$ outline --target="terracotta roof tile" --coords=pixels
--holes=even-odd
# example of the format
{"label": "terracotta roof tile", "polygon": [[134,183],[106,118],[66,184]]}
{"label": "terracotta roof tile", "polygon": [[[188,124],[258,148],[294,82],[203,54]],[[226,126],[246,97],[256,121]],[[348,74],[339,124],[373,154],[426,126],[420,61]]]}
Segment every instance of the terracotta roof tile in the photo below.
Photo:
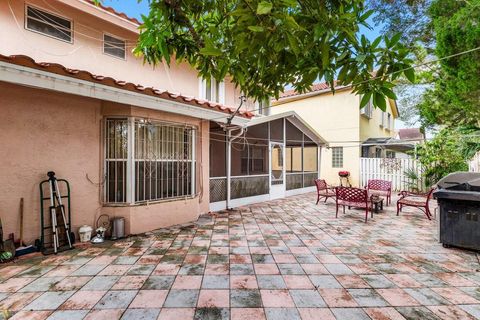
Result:
{"label": "terracotta roof tile", "polygon": [[400,129],[398,130],[399,138],[402,140],[414,140],[419,139],[417,140],[422,140],[424,139],[424,135],[421,131],[420,128],[403,128],[405,129]]}
{"label": "terracotta roof tile", "polygon": [[[67,68],[57,63],[51,63],[37,62],[30,57],[23,55],[16,55],[6,56],[0,54],[0,61],[31,68],[78,79],[96,83],[125,90],[139,93],[185,104],[197,107],[211,109],[229,114],[233,114],[236,108],[223,105],[218,103],[202,100],[189,96],[184,96],[178,93],[173,93],[163,90],[151,87],[145,87],[141,85],[112,78],[107,76],[95,75],[87,71]],[[248,111],[241,111],[236,114],[246,118],[252,118],[254,114]]]}
{"label": "terracotta roof tile", "polygon": [[[311,90],[307,92],[306,93],[321,91],[331,89],[330,84],[326,83],[327,82],[323,82],[321,83],[316,83],[311,86]],[[300,95],[305,93],[300,93],[293,89],[291,90],[287,90],[282,93],[279,98],[281,99],[284,98]],[[336,80],[334,83],[335,88],[337,88],[341,86]]]}

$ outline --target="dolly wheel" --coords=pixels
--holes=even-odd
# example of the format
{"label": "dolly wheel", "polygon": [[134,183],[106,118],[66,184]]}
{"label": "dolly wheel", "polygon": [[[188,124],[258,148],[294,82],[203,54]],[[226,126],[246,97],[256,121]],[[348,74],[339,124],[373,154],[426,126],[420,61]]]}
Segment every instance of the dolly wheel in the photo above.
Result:
{"label": "dolly wheel", "polygon": [[451,248],[451,246],[447,244],[443,244],[441,245],[445,248]]}

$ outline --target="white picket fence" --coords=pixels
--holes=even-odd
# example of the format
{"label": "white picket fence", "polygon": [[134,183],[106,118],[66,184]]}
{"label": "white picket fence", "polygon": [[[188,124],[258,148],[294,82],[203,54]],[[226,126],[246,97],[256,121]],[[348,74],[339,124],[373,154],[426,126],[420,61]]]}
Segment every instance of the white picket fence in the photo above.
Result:
{"label": "white picket fence", "polygon": [[472,172],[480,172],[480,152],[478,152],[469,162],[469,171]]}
{"label": "white picket fence", "polygon": [[403,158],[360,158],[360,186],[366,186],[369,179],[380,179],[390,181],[392,182],[392,187],[394,191],[408,190],[411,182],[405,174],[405,170],[412,169],[416,171],[419,176],[421,175],[421,165],[415,159]]}

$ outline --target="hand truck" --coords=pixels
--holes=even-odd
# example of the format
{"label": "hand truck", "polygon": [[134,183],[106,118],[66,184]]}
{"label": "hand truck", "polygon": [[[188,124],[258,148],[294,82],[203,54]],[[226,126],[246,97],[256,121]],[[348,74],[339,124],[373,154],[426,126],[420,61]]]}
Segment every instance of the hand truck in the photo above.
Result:
{"label": "hand truck", "polygon": [[[42,253],[46,255],[52,253],[56,254],[62,251],[73,249],[74,235],[71,231],[71,213],[70,186],[67,180],[63,179],[57,179],[54,172],[51,171],[46,174],[50,179],[40,182],[41,214],[41,238],[39,242],[39,248]],[[66,195],[62,196],[59,187],[59,182],[64,185],[67,191]],[[48,209],[49,215],[45,216],[46,208],[46,203],[49,199],[49,205]],[[48,196],[45,196],[44,190],[47,189],[45,184],[48,184]],[[67,208],[63,203],[63,199],[67,199]]]}

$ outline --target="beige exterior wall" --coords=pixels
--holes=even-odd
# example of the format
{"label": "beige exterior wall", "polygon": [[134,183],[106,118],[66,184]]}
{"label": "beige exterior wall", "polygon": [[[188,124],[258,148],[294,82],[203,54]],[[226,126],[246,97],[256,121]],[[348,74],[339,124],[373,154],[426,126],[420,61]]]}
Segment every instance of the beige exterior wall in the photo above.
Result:
{"label": "beige exterior wall", "polygon": [[[49,0],[6,0],[0,2],[0,38],[3,44],[0,48],[0,54],[7,55],[26,55],[40,62],[58,63],[68,68],[89,71],[93,74],[112,77],[117,80],[129,82],[194,97],[200,98],[200,87],[197,72],[186,63],[177,63],[173,60],[169,69],[166,64],[161,64],[154,67],[143,63],[143,59],[136,57],[131,53],[138,36],[137,32],[123,28],[111,22],[99,18],[99,10],[95,8],[89,10],[94,14],[89,14],[78,9],[73,6],[85,7],[84,1],[76,0],[63,1]],[[72,20],[74,33],[72,44],[27,30],[25,26],[25,3]],[[103,33],[109,34],[127,41],[127,56],[125,60],[107,55],[103,53]],[[238,106],[240,93],[227,79],[225,86],[225,105],[233,107]],[[119,23],[119,18],[111,15],[109,20]]]}
{"label": "beige exterior wall", "polygon": [[[396,134],[395,129],[394,112],[390,103],[387,103],[387,108],[385,112],[375,107],[372,112],[372,116],[370,119],[363,115],[360,118],[360,137],[362,141],[363,141],[369,138],[390,137],[395,137]],[[392,117],[390,129],[386,124],[382,126],[382,114],[384,114],[386,120],[388,112]]]}
{"label": "beige exterior wall", "polygon": [[[359,168],[361,152],[360,143],[370,137],[378,137],[393,136],[394,130],[389,131],[384,129],[379,126],[381,122],[381,111],[377,109],[373,109],[373,118],[369,120],[360,114],[359,104],[360,102],[359,96],[355,95],[348,89],[338,91],[334,94],[330,93],[325,93],[311,96],[307,98],[288,101],[280,104],[273,103],[274,106],[270,109],[272,114],[276,114],[292,110],[296,112],[315,130],[329,143],[329,148],[321,148],[321,160],[320,177],[326,179],[327,183],[337,185],[339,184],[338,172],[345,170],[351,173],[350,180],[353,186],[359,186],[360,176]],[[343,147],[343,167],[332,167],[332,147]]]}
{"label": "beige exterior wall", "polygon": [[[207,121],[140,108],[104,102],[97,100],[19,86],[0,82],[1,101],[0,108],[2,115],[0,119],[0,147],[2,158],[0,162],[0,176],[2,180],[0,187],[0,215],[3,223],[4,235],[14,232],[18,237],[19,231],[19,210],[20,198],[25,198],[24,217],[24,237],[28,242],[40,236],[40,216],[39,183],[47,178],[45,173],[52,170],[56,172],[58,178],[64,178],[70,182],[72,193],[72,214],[73,230],[84,224],[93,225],[100,214],[105,213],[111,217],[122,216],[126,218],[126,233],[135,234],[178,223],[183,223],[197,219],[199,214],[208,212],[209,197],[208,178],[209,159],[208,149],[209,126]],[[197,161],[197,196],[193,198],[143,205],[120,207],[110,207],[102,205],[101,188],[98,182],[102,181],[103,156],[102,152],[101,123],[107,115],[128,115],[189,124],[198,126]]]}

